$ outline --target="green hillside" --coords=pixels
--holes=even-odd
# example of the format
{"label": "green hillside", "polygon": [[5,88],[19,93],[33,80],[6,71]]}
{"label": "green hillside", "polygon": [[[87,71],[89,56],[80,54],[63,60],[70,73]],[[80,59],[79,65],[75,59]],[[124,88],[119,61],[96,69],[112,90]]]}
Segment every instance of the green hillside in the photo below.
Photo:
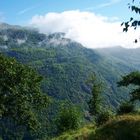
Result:
{"label": "green hillside", "polygon": [[117,116],[116,118],[109,121],[105,124],[97,128],[93,125],[86,126],[76,131],[64,133],[64,134],[60,136],[53,139],[54,140],[139,140],[140,138],[140,134],[139,136],[140,130],[140,115],[125,115],[121,116]]}
{"label": "green hillside", "polygon": [[89,139],[94,139],[95,137],[95,140],[104,140],[102,139],[107,140],[136,140],[140,139],[140,134],[139,136],[140,130],[140,115],[125,115],[123,116],[119,116],[115,119],[109,122],[103,126],[96,130],[95,134],[91,135],[93,134],[90,135]]}
{"label": "green hillside", "polygon": [[139,62],[140,58],[140,48],[127,49],[122,47],[117,46],[119,47],[107,48],[97,49],[97,50],[100,54],[105,56],[108,57],[112,57],[119,60],[119,61],[123,61],[121,62],[125,63],[130,66],[136,68],[134,69],[140,70],[140,60]]}
{"label": "green hillside", "polygon": [[91,125],[84,126],[83,128],[73,131],[67,132],[59,136],[52,139],[53,140],[77,140],[75,139],[82,140],[88,140],[88,137],[93,134],[95,133],[96,127],[95,126],[90,124]]}
{"label": "green hillside", "polygon": [[11,26],[6,24],[2,24],[0,28],[0,48],[3,53],[9,56],[17,59],[17,60],[34,68],[44,77],[42,84],[43,91],[48,93],[52,97],[57,100],[67,100],[75,104],[78,104],[87,109],[87,102],[90,97],[90,89],[88,85],[87,87],[86,81],[93,72],[102,80],[104,85],[103,98],[105,98],[104,103],[107,106],[111,105],[116,108],[120,102],[124,99],[129,98],[126,90],[120,89],[122,88],[117,88],[116,82],[120,80],[120,76],[132,71],[136,68],[121,60],[114,57],[107,57],[101,53],[96,50],[93,50],[85,48],[80,44],[69,39],[65,38],[63,33],[57,33],[45,35],[40,33],[34,29],[30,29],[17,26]]}
{"label": "green hillside", "polygon": [[[41,85],[42,93],[46,93],[51,97],[49,106],[41,112],[37,112],[37,118],[40,122],[42,128],[38,130],[33,135],[27,130],[22,134],[27,140],[32,138],[35,139],[39,138],[48,139],[55,137],[54,140],[77,140],[75,139],[84,140],[120,140],[139,139],[140,119],[139,115],[130,115],[118,116],[101,126],[90,124],[92,119],[88,111],[88,102],[91,97],[91,88],[87,82],[90,76],[94,73],[97,79],[102,82],[103,90],[101,94],[102,100],[101,104],[103,111],[113,110],[112,114],[121,102],[130,98],[128,93],[129,89],[117,87],[117,82],[121,80],[121,76],[135,70],[140,70],[139,56],[139,49],[133,50],[133,54],[131,50],[120,48],[97,49],[95,50],[86,48],[80,44],[65,37],[65,33],[57,33],[45,35],[40,33],[35,29],[30,29],[26,27],[15,26],[11,26],[7,24],[0,24],[0,53],[1,53],[9,57],[13,57],[20,62],[36,70],[43,78]],[[68,130],[65,124],[69,124],[78,118],[78,113],[80,118],[75,129],[79,129],[77,130],[68,132],[64,131],[61,132],[58,124],[64,125],[62,130]],[[10,65],[8,65],[8,69],[14,69]],[[16,76],[12,79],[17,78],[19,76]],[[15,131],[10,128],[14,133],[17,131]],[[79,105],[75,107],[73,104]],[[96,117],[94,116],[95,121],[96,123]],[[1,129],[1,135],[2,133],[3,129]],[[13,58],[12,60],[16,62]],[[16,88],[20,91],[18,87]],[[67,123],[67,118],[69,119]],[[72,128],[70,125],[69,128]],[[31,86],[32,82],[30,82]],[[26,84],[24,84],[25,88]],[[81,129],[77,128],[81,127]]]}

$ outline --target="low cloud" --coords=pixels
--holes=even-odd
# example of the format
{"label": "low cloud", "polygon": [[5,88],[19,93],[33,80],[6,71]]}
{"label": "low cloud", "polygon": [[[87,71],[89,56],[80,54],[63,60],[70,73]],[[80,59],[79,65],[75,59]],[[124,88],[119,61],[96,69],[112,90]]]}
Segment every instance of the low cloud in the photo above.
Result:
{"label": "low cloud", "polygon": [[48,13],[45,15],[34,15],[30,21],[30,25],[39,28],[40,32],[46,33],[47,34],[57,32],[63,32],[65,33],[67,38],[70,38],[81,43],[85,46],[91,48],[107,47],[114,46],[135,47],[137,47],[133,42],[136,37],[138,37],[139,30],[136,31],[132,30],[127,33],[123,33],[122,31],[122,27],[120,27],[121,22],[115,17],[110,18],[99,15],[97,15],[91,12],[83,12],[78,10],[74,10],[72,11],[67,11],[60,13]]}

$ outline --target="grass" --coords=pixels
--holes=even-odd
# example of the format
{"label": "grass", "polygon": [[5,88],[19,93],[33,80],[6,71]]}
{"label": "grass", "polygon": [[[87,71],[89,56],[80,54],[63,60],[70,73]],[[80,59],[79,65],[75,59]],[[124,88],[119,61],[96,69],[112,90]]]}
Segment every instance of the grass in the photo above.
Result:
{"label": "grass", "polygon": [[67,132],[56,138],[52,139],[53,140],[87,140],[90,133],[91,134],[92,132],[92,135],[95,131],[95,125],[90,125],[86,126],[82,128],[75,131],[71,131]]}
{"label": "grass", "polygon": [[89,136],[88,140],[140,140],[140,115],[124,115],[120,116],[117,116],[115,119],[111,120],[104,125],[97,129],[95,133],[91,133]]}
{"label": "grass", "polygon": [[129,114],[131,115],[126,115],[118,116],[113,119],[109,121],[105,124],[97,128],[93,125],[89,125],[82,128],[78,130],[74,131],[67,132],[58,137],[53,139],[54,140],[140,140],[140,115],[133,115]]}

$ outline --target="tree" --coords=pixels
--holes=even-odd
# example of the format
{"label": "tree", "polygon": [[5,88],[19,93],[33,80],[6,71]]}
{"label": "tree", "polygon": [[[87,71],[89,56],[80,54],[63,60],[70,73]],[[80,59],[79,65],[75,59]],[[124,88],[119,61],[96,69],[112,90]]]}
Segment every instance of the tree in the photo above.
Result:
{"label": "tree", "polygon": [[66,131],[78,129],[81,124],[82,120],[82,114],[78,107],[75,106],[67,102],[68,103],[63,103],[60,108],[56,119],[56,126],[59,134],[60,134]]}
{"label": "tree", "polygon": [[133,101],[139,100],[140,102],[140,72],[138,71],[134,71],[136,72],[131,72],[131,73],[127,75],[122,77],[122,80],[118,82],[118,86],[126,86],[126,87],[130,85],[136,86],[136,88],[132,90],[134,91],[130,92],[131,98],[130,96],[130,101],[135,102]]}
{"label": "tree", "polygon": [[111,118],[113,117],[113,114],[111,110],[109,109],[106,110],[106,107],[102,108],[101,103],[102,99],[101,101],[101,93],[103,88],[103,84],[101,83],[99,79],[97,79],[95,74],[91,75],[89,80],[88,81],[91,85],[91,90],[92,96],[88,103],[89,107],[89,113],[93,116],[94,116],[95,121],[97,125],[101,125],[105,123]]}
{"label": "tree", "polygon": [[[42,93],[40,87],[40,83],[42,79],[42,77],[38,75],[35,71],[30,68],[19,63],[14,59],[5,57],[1,53],[0,55],[0,133],[2,138],[4,139],[8,139],[8,136],[9,132],[12,136],[13,134],[13,139],[17,139],[18,135],[18,133],[16,136],[16,131],[19,132],[22,130],[35,132],[39,127],[40,129],[40,124],[37,118],[38,113],[37,112],[44,108],[46,108],[48,104],[49,100],[47,95]],[[12,137],[9,138],[12,139]],[[15,130],[15,135],[14,133]]]}
{"label": "tree", "polygon": [[88,103],[89,107],[89,111],[91,115],[96,115],[100,113],[101,109],[101,96],[100,95],[102,90],[102,86],[101,82],[98,82],[95,75],[96,74],[92,75],[91,75],[89,80],[88,81],[91,85],[91,92],[92,96]]}
{"label": "tree", "polygon": [[105,123],[114,117],[114,115],[112,111],[111,110],[107,110],[105,111],[101,111],[98,115],[97,120],[96,118],[96,123],[98,126],[101,125],[105,124]]}
{"label": "tree", "polygon": [[[132,28],[130,27],[134,28],[135,31],[140,25],[140,21],[138,17],[138,20],[135,16],[135,18],[133,17],[129,17],[131,18],[127,21],[121,23],[123,24],[120,25],[124,26],[123,31],[126,32],[130,29],[128,28]],[[130,3],[128,3],[128,7],[130,10],[138,15],[140,15],[140,10],[139,3],[135,3],[139,1],[140,2],[139,0],[135,1],[137,0],[132,0],[132,2]],[[135,43],[139,42],[138,41],[138,39],[135,39]]]}

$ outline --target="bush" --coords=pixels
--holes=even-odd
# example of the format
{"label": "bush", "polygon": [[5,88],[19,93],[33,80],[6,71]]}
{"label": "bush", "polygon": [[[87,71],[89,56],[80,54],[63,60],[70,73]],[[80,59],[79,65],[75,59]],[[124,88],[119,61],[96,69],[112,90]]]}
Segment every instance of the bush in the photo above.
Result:
{"label": "bush", "polygon": [[118,116],[113,119],[104,125],[97,129],[96,129],[95,133],[91,133],[89,136],[88,140],[94,140],[92,139],[97,140],[140,140],[140,116],[138,115],[131,115],[127,114],[127,115]]}
{"label": "bush", "polygon": [[97,125],[101,125],[105,123],[111,119],[112,117],[113,119],[113,113],[110,111],[106,111],[102,112],[97,116],[96,121]]}
{"label": "bush", "polygon": [[79,127],[81,123],[82,117],[81,113],[79,109],[73,105],[69,105],[71,106],[65,106],[61,107],[61,108],[58,114],[56,121],[56,126],[59,134],[60,134],[66,131],[70,130],[74,130],[78,128],[79,128]]}
{"label": "bush", "polygon": [[134,108],[135,108],[133,103],[127,102],[125,102],[121,104],[117,112],[118,114],[119,115],[126,114],[134,112]]}

